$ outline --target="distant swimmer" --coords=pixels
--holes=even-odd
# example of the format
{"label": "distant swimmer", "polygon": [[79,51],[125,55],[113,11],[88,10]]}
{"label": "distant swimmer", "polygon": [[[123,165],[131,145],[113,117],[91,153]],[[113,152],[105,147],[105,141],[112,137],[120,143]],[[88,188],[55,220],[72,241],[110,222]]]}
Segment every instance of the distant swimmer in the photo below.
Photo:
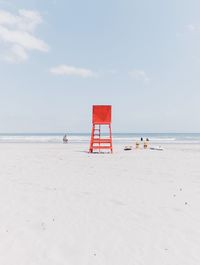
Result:
{"label": "distant swimmer", "polygon": [[63,137],[63,143],[68,143],[67,135],[65,134]]}

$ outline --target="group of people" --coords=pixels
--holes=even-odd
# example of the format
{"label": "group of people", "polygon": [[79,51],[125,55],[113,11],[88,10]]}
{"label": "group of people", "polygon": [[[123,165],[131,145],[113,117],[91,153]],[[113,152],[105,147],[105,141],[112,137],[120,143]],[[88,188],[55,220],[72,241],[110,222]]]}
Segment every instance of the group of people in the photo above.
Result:
{"label": "group of people", "polygon": [[136,144],[136,148],[139,148],[140,146],[140,141],[141,143],[142,144],[143,144],[144,149],[147,149],[149,144],[149,138],[147,138],[144,140],[142,136],[139,143],[137,140]]}
{"label": "group of people", "polygon": [[[149,138],[147,138],[144,140],[142,136],[140,139],[140,141],[136,141],[135,146],[136,149],[139,149],[140,148],[140,144],[144,146],[142,147],[145,149],[147,149],[149,145]],[[132,146],[125,146],[124,149],[125,151],[132,150]]]}

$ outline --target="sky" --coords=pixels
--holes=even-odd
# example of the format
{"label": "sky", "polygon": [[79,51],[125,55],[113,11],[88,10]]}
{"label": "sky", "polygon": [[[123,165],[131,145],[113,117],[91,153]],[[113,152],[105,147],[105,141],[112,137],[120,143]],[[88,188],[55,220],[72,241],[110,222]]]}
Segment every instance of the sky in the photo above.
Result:
{"label": "sky", "polygon": [[91,128],[91,109],[94,104],[107,104],[112,105],[113,122],[112,126],[114,132],[200,132],[200,103],[200,4],[200,0],[170,0],[166,1],[156,0],[58,0],[0,0],[0,133],[61,132],[89,132]]}

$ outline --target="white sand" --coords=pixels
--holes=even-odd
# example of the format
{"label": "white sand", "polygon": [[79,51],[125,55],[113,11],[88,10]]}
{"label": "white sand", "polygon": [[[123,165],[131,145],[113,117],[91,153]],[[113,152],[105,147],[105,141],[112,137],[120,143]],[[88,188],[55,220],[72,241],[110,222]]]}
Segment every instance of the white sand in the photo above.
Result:
{"label": "white sand", "polygon": [[136,150],[124,152],[121,146],[116,146],[114,155],[102,155],[88,154],[83,151],[89,148],[83,145],[41,144],[0,144],[0,265],[7,265],[148,265],[200,265],[200,146],[190,146],[172,145],[166,146],[164,151]]}

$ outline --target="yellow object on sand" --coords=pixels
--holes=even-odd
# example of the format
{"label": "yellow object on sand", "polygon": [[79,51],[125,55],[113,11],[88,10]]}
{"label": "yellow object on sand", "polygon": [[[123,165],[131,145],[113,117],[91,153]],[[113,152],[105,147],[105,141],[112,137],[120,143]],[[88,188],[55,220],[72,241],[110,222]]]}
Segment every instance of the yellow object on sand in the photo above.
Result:
{"label": "yellow object on sand", "polygon": [[147,149],[148,148],[148,144],[146,140],[144,143],[144,149]]}
{"label": "yellow object on sand", "polygon": [[140,148],[139,147],[139,143],[137,141],[136,143],[136,149]]}

